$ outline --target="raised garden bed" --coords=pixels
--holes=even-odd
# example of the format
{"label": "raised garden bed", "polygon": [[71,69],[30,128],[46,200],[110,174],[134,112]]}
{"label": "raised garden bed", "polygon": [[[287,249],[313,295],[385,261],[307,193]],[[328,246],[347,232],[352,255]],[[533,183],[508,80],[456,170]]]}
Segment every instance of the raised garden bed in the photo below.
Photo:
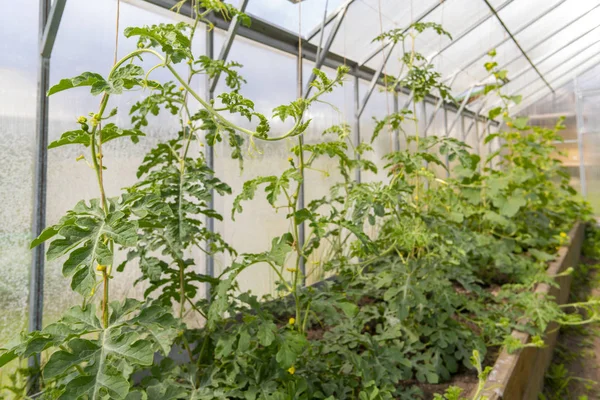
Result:
{"label": "raised garden bed", "polygon": [[[556,323],[551,323],[548,327],[544,338],[545,348],[527,347],[510,354],[504,349],[499,355],[488,378],[483,395],[489,400],[533,400],[538,398],[538,394],[542,391],[545,372],[550,364],[559,330]],[[569,233],[570,243],[568,247],[563,247],[559,250],[557,259],[550,263],[547,271],[550,276],[558,275],[570,267],[575,267],[579,263],[584,236],[584,224],[578,222]],[[565,304],[569,296],[572,279],[570,275],[555,277],[559,287],[552,287],[547,284],[538,284],[535,293],[548,294],[554,297],[558,304]],[[525,344],[531,340],[530,335],[517,331],[513,331],[512,336]]]}

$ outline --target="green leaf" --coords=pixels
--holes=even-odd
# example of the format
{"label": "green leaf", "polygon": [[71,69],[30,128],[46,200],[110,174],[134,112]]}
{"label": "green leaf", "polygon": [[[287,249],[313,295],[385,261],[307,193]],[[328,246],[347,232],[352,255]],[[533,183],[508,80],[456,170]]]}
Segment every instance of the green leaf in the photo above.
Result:
{"label": "green leaf", "polygon": [[498,107],[491,109],[488,113],[488,118],[490,119],[494,119],[499,115],[502,113],[502,107]]}
{"label": "green leaf", "polygon": [[66,372],[69,369],[80,364],[88,359],[93,357],[100,349],[96,344],[89,340],[79,339],[77,338],[70,341],[68,345],[71,349],[73,353],[61,350],[53,353],[43,369],[43,374],[45,379],[51,379]]}
{"label": "green leaf", "polygon": [[[48,96],[66,90],[77,87],[90,86],[98,85],[99,86],[106,84],[105,79],[100,75],[96,73],[85,72],[80,75],[73,78],[62,79],[59,83],[51,87],[50,88],[47,93]],[[93,94],[96,94],[93,90]]]}
{"label": "green leaf", "polygon": [[74,209],[68,212],[66,217],[53,227],[61,237],[52,241],[48,248],[47,255],[49,261],[68,254],[69,256],[63,265],[63,275],[68,276],[74,275],[71,286],[79,293],[85,296],[89,295],[95,281],[95,271],[96,265],[113,265],[113,253],[105,242],[105,238],[111,239],[117,244],[124,246],[131,246],[137,242],[137,222],[127,221],[125,214],[117,209],[105,216],[99,200],[94,198],[88,207],[84,201],[79,202]]}
{"label": "green leaf", "polygon": [[340,302],[336,303],[336,306],[340,308],[344,313],[347,317],[351,318],[355,317],[358,312],[359,309],[357,305],[353,303],[345,301]]}
{"label": "green leaf", "polygon": [[66,132],[61,135],[60,139],[54,141],[49,144],[48,148],[50,149],[59,147],[67,145],[77,144],[82,145],[89,147],[91,143],[92,137],[89,133],[82,130],[75,130]]}
{"label": "green leaf", "polygon": [[275,334],[277,327],[273,322],[269,321],[264,321],[259,324],[257,335],[258,340],[261,345],[266,347],[270,345],[275,339]]}
{"label": "green leaf", "polygon": [[287,369],[291,367],[299,356],[303,351],[308,342],[303,334],[291,330],[284,333],[279,350],[276,355],[276,360],[283,369]]}
{"label": "green leaf", "polygon": [[513,120],[513,124],[517,129],[521,130],[526,129],[529,118],[525,116],[521,117],[519,117]]}
{"label": "green leaf", "polygon": [[517,193],[513,193],[504,203],[500,208],[500,213],[506,217],[510,218],[514,216],[519,211],[521,207],[526,206],[527,202],[524,196]]}
{"label": "green leaf", "polygon": [[101,133],[102,143],[106,143],[112,140],[123,137],[129,137],[133,143],[138,143],[141,136],[145,136],[145,134],[140,131],[136,129],[122,129],[118,128],[115,124],[110,123],[103,127]]}

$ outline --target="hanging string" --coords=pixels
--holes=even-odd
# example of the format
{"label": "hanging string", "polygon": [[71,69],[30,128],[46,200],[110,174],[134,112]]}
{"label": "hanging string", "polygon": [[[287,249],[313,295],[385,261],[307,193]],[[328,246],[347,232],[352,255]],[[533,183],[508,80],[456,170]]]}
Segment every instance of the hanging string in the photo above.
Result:
{"label": "hanging string", "polygon": [[118,57],[119,36],[120,13],[120,0],[117,0],[116,19],[116,23],[115,42],[114,61],[113,65],[117,63]]}
{"label": "hanging string", "polygon": [[[386,111],[386,115],[390,116],[389,91],[388,87],[387,70],[387,63],[385,51],[385,45],[384,40],[381,40],[381,50],[383,66],[384,85],[385,89]],[[383,35],[383,15],[381,1],[382,0],[378,0],[378,9],[379,21],[380,35]],[[388,128],[388,134],[390,141],[390,149],[393,148],[393,130],[391,124],[391,118]],[[390,48],[390,53],[394,47]]]}

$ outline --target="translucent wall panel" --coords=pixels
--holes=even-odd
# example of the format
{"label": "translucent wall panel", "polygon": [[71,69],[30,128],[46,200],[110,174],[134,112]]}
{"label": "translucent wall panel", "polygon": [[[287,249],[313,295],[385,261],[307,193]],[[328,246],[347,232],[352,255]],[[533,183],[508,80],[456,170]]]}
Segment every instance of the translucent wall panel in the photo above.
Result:
{"label": "translucent wall panel", "polygon": [[[327,10],[325,10],[326,1],[313,1],[298,3],[290,1],[256,0],[250,0],[246,10],[248,13],[293,32],[298,33],[300,27],[299,25],[300,13],[302,17],[301,31],[302,35],[306,35],[314,28],[322,24],[324,12],[328,15],[335,11],[337,8],[346,2],[346,0],[328,0],[327,5]],[[240,0],[230,2],[237,6]]]}
{"label": "translucent wall panel", "polygon": [[0,17],[3,33],[0,37],[0,83],[0,164],[0,244],[0,335],[0,343],[6,343],[27,327],[28,281],[31,260],[29,246],[31,238],[32,194],[34,167],[36,130],[35,126],[37,79],[38,0],[25,0],[12,6],[4,4]]}
{"label": "translucent wall panel", "polygon": [[[367,104],[360,121],[360,133],[362,142],[370,143],[373,147],[374,151],[367,154],[364,158],[374,162],[378,169],[378,174],[367,171],[362,171],[361,178],[362,182],[379,181],[383,181],[387,179],[387,173],[384,169],[384,165],[386,164],[385,155],[391,152],[393,148],[394,137],[394,132],[387,126],[380,132],[378,137],[371,143],[376,124],[376,120],[381,120],[392,113],[394,101],[393,94],[387,91],[382,91],[383,87],[376,87]],[[359,91],[361,102],[369,87],[369,82],[360,79]]]}
{"label": "translucent wall panel", "polygon": [[600,80],[597,82],[596,90],[591,90],[583,91],[582,103],[583,135],[583,156],[585,167],[585,176],[587,199],[592,205],[596,213],[600,213],[600,95],[597,90],[600,89]]}
{"label": "translucent wall panel", "polygon": [[[67,2],[52,58],[50,79],[51,85],[66,77],[72,77],[87,71],[97,72],[106,77],[114,61],[116,0],[100,0],[91,3]],[[77,145],[48,150],[47,224],[54,224],[81,199],[99,198],[99,194],[94,171],[83,161],[76,162],[78,155],[90,153]],[[115,140],[104,147],[104,164],[108,169],[103,173],[107,196],[117,196],[122,192],[121,188],[133,184],[136,180],[135,173],[145,154],[159,142],[176,137],[179,125],[175,116],[163,111],[158,118],[152,118],[149,127],[142,129],[147,136],[136,145],[127,140]],[[58,93],[50,98],[50,112],[49,141],[57,140],[63,132],[79,128],[76,122],[78,116],[97,111],[100,98],[91,96],[87,87]],[[80,296],[64,289],[69,287],[69,280],[63,277],[61,271],[62,260],[46,263],[44,311],[44,324],[52,322],[69,306],[80,302]],[[181,21],[176,14],[154,13],[155,8],[142,9],[122,2],[120,12],[120,32],[128,27]],[[142,285],[132,286],[133,282],[139,274],[138,268],[131,263],[122,274],[115,271],[115,278],[111,282],[111,298],[116,299],[126,297],[140,297],[144,289]],[[113,121],[120,127],[130,127],[128,112],[131,106],[149,93],[136,91],[111,98],[107,109],[118,108],[119,113]],[[121,34],[119,38],[119,58],[137,47],[136,38],[127,39]],[[204,26],[195,35],[194,50],[197,55],[203,54],[204,36]],[[163,82],[174,79],[166,69],[155,70],[150,77]],[[158,62],[147,55],[142,65],[146,70]],[[204,79],[197,79],[191,83],[201,93]],[[176,67],[183,76],[187,76],[187,65],[181,64]],[[204,257],[197,257],[199,273],[203,270]],[[117,259],[123,258],[125,252],[117,253]]]}
{"label": "translucent wall panel", "polygon": [[[338,88],[322,97],[322,102],[315,103],[307,112],[306,119],[312,119],[311,123],[304,135],[304,143],[311,144],[338,139],[335,135],[323,135],[324,131],[334,125],[347,124],[354,130],[354,78],[348,75],[342,88]],[[305,204],[309,205],[311,201],[328,196],[333,185],[344,181],[338,167],[338,158],[332,159],[325,155],[315,162],[310,170],[305,170]],[[324,239],[319,247],[314,251],[306,264],[307,284],[313,284],[326,276],[322,268],[323,262],[327,261],[330,247]],[[304,71],[303,75],[305,88],[314,64],[305,61],[303,65]],[[321,69],[330,76],[334,76],[335,70],[326,68]],[[326,215],[328,211],[328,206],[323,206],[319,211]],[[355,157],[352,149],[349,145],[348,156]],[[307,226],[306,239],[309,240],[310,230]],[[349,139],[353,138],[351,133]]]}
{"label": "translucent wall panel", "polygon": [[[220,197],[215,200],[216,208],[224,217],[224,222],[216,223],[217,231],[239,252],[259,253],[269,249],[273,238],[280,236],[289,231],[289,224],[286,218],[287,210],[283,207],[276,212],[265,199],[264,186],[259,189],[254,200],[243,203],[244,213],[235,215],[235,222],[230,218],[233,201],[240,192],[245,181],[261,176],[279,175],[289,167],[288,157],[292,154],[288,151],[296,144],[298,138],[268,143],[255,140],[256,147],[252,147],[245,136],[244,155],[244,168],[241,172],[237,161],[230,158],[231,149],[227,143],[220,143],[215,149],[215,170],[218,176],[232,187],[233,196]],[[255,102],[255,109],[269,117],[274,107],[291,102],[297,98],[296,73],[297,58],[238,37],[232,47],[229,59],[245,65],[241,72],[248,82],[242,88],[241,93]],[[266,263],[250,267],[239,276],[240,290],[249,290],[258,295],[270,294],[274,292],[275,275]],[[292,127],[289,120],[282,124],[279,120],[271,120],[272,136],[279,136]],[[231,263],[230,257],[217,257],[215,264],[216,274]],[[249,123],[236,115],[230,117],[247,127],[256,127],[256,121]],[[215,98],[228,89],[220,82]],[[283,195],[277,204],[284,205]]]}

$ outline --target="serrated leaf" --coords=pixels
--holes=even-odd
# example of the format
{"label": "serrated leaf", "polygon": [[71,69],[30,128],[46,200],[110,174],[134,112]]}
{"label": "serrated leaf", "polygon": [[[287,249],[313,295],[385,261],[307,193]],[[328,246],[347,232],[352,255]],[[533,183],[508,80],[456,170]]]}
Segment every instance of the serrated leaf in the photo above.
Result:
{"label": "serrated leaf", "polygon": [[266,347],[270,345],[275,339],[275,332],[277,328],[273,322],[269,321],[264,321],[259,324],[257,335],[258,340],[261,345]]}
{"label": "serrated leaf", "polygon": [[288,331],[283,334],[279,350],[276,355],[276,360],[282,369],[286,369],[290,368],[304,349],[307,344],[306,338],[301,334],[295,331]]}
{"label": "serrated leaf", "polygon": [[100,75],[96,73],[85,72],[80,75],[73,78],[62,79],[58,84],[54,85],[48,90],[47,95],[49,96],[56,93],[73,88],[77,87],[92,86],[99,83],[102,84],[106,82],[104,78]]}
{"label": "serrated leaf", "polygon": [[60,147],[62,146],[76,144],[83,145],[88,148],[91,144],[92,137],[89,133],[82,130],[75,130],[63,133],[59,139],[50,143],[48,147],[50,149]]}

